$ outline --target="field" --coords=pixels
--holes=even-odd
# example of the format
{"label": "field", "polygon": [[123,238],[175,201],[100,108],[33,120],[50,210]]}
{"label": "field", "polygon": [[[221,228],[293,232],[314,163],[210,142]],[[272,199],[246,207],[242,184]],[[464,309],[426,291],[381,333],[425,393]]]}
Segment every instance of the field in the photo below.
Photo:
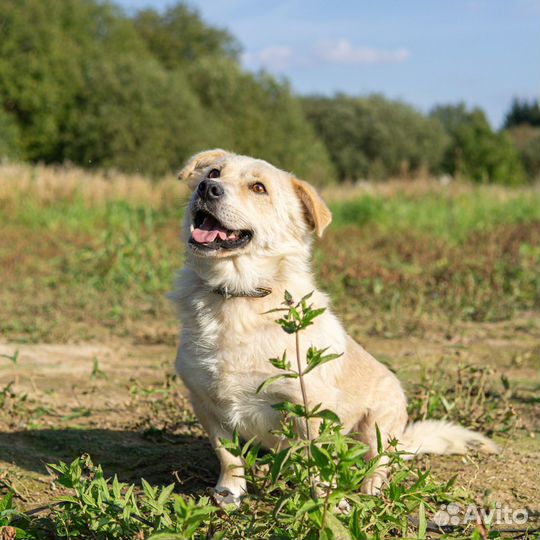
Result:
{"label": "field", "polygon": [[[208,442],[193,415],[181,383],[172,375],[178,326],[167,298],[175,271],[182,265],[182,247],[177,235],[188,191],[171,177],[155,183],[144,178],[90,173],[76,169],[3,165],[0,172],[0,496],[12,491],[17,508],[29,510],[50,504],[67,491],[49,474],[46,463],[70,462],[87,452],[106,474],[140,487],[141,477],[153,485],[174,484],[175,493],[199,496],[214,482],[219,469]],[[314,265],[320,284],[332,297],[333,305],[350,334],[395,371],[408,391],[412,418],[448,418],[491,435],[502,447],[500,456],[430,457],[416,460],[421,469],[431,468],[435,479],[445,481],[456,474],[456,490],[483,508],[496,503],[514,509],[528,509],[531,527],[538,527],[538,410],[540,386],[537,355],[539,230],[538,194],[534,188],[508,188],[420,179],[327,188],[324,193],[334,213],[334,223],[315,249]],[[47,508],[32,515],[46,516]]]}

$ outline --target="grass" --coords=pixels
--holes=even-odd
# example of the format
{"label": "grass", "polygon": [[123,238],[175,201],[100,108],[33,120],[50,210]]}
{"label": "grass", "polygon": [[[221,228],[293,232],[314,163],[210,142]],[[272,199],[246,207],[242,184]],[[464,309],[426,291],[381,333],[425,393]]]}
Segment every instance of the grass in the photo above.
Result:
{"label": "grass", "polygon": [[527,189],[513,194],[509,191],[501,198],[501,192],[494,193],[484,186],[470,186],[467,192],[453,194],[442,189],[421,196],[412,197],[398,191],[390,198],[374,195],[361,195],[355,199],[331,204],[335,227],[356,226],[374,223],[383,231],[408,230],[416,231],[436,236],[456,245],[466,242],[472,234],[494,229],[502,225],[511,226],[533,222],[539,220],[538,203]]}
{"label": "grass", "polygon": [[[60,341],[98,337],[103,327],[117,335],[143,334],[149,320],[167,320],[169,328],[174,329],[174,315],[164,298],[182,261],[182,247],[177,237],[187,189],[169,178],[156,183],[133,177],[132,189],[127,178],[120,175],[107,178],[74,169],[52,169],[9,166],[0,170],[0,226],[2,231],[0,280],[5,284],[0,294],[5,309],[0,314],[0,332],[10,339],[22,341]],[[335,222],[314,253],[321,285],[329,291],[345,316],[359,313],[374,333],[395,335],[422,331],[435,321],[451,322],[465,320],[489,321],[510,319],[515,312],[536,309],[538,282],[535,270],[540,254],[537,239],[539,212],[534,188],[513,189],[456,183],[446,187],[424,181],[416,183],[395,183],[381,187],[353,188],[345,200],[335,200],[336,194],[327,190]]]}
{"label": "grass", "polygon": [[[196,523],[199,536],[218,537],[224,530],[230,538],[295,532],[299,498],[282,509],[291,522],[281,531],[279,523],[267,524],[268,508],[289,488],[284,484],[270,492],[262,505],[251,499],[239,513],[225,514],[212,510],[202,496],[217,474],[214,457],[190,409],[183,388],[172,375],[163,381],[162,374],[171,370],[178,325],[165,295],[183,258],[178,235],[187,189],[169,177],[157,182],[115,174],[90,173],[76,169],[7,165],[0,167],[0,337],[14,346],[0,356],[0,448],[6,471],[0,473],[0,527],[20,526],[31,532],[66,537],[65,513],[48,504],[60,496],[71,497],[70,537],[84,537],[89,522],[97,527],[90,538],[148,538],[176,524],[175,534],[188,536],[184,527]],[[531,312],[538,309],[538,206],[535,188],[509,188],[421,180],[328,188],[324,193],[333,211],[334,223],[315,249],[314,265],[320,284],[331,296],[336,311],[353,337],[372,345],[376,355],[395,369],[409,391],[411,416],[450,419],[494,435],[504,444],[516,444],[511,460],[518,488],[533,474],[521,463],[530,457],[518,448],[530,448],[530,433],[536,433],[538,383],[532,374],[534,351],[526,337],[537,330]],[[338,518],[355,539],[366,533],[383,537],[407,534],[434,535],[420,523],[432,510],[421,501],[472,498],[485,505],[499,471],[451,492],[427,475],[425,459],[417,465],[395,464],[404,474],[378,508],[362,506],[351,518]],[[88,352],[83,371],[69,372],[79,361],[72,343],[121,343],[112,353]],[[44,343],[62,344],[71,351],[66,360],[53,351],[43,372]],[[443,462],[443,480],[460,473],[463,462]],[[254,466],[251,481],[254,488],[264,479],[264,467]],[[42,463],[67,462],[48,478]],[[491,464],[472,461],[466,479]],[[25,518],[24,511],[44,502],[47,509]],[[420,477],[425,479],[419,498],[410,489]],[[119,500],[129,500],[129,512],[117,512]],[[103,468],[93,464],[82,452],[88,452]],[[91,493],[92,504],[82,496],[86,489]],[[164,487],[176,479],[174,493]],[[125,353],[126,343],[134,343],[133,352]],[[415,512],[416,523],[402,518]],[[26,372],[29,387],[20,388]],[[31,363],[34,349],[41,361]],[[480,347],[485,340],[496,345]]]}

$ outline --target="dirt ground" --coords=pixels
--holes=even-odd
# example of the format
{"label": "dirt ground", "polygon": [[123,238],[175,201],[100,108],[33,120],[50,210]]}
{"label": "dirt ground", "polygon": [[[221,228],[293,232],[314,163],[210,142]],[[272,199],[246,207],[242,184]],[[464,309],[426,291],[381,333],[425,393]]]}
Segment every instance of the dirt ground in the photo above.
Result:
{"label": "dirt ground", "polygon": [[[31,508],[52,501],[59,489],[47,472],[46,464],[60,460],[69,461],[86,452],[110,474],[117,474],[122,481],[137,482],[143,477],[152,483],[166,484],[176,482],[178,492],[201,492],[215,481],[218,472],[217,463],[206,437],[192,414],[185,388],[172,377],[176,347],[171,345],[138,343],[114,338],[107,342],[69,345],[39,344],[25,345],[0,342],[0,371],[0,446],[0,493],[8,488],[15,490],[22,507]],[[538,512],[540,471],[538,418],[539,392],[538,352],[537,348],[538,322],[535,313],[510,322],[461,325],[451,336],[436,332],[423,338],[391,339],[362,335],[359,329],[351,328],[352,333],[368,350],[395,370],[407,389],[411,392],[424,367],[461,361],[496,368],[495,376],[506,375],[512,387],[511,402],[519,419],[517,427],[508,434],[494,434],[503,451],[498,456],[433,456],[421,458],[423,464],[432,468],[436,478],[445,480],[457,474],[457,485],[474,493],[478,501],[492,500],[515,509],[526,508],[532,513]],[[18,353],[16,363],[7,358]]]}

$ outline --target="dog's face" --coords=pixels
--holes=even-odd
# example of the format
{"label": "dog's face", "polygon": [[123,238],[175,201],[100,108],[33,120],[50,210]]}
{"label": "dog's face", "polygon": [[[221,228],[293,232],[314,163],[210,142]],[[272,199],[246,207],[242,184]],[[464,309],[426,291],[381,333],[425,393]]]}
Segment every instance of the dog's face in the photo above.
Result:
{"label": "dog's face", "polygon": [[305,242],[310,232],[314,231],[320,236],[331,220],[331,213],[313,187],[264,161],[219,150],[212,150],[195,155],[190,159],[180,174],[180,178],[188,180],[193,191],[184,226],[184,238],[193,254],[202,257],[228,257],[245,253],[264,254],[285,252],[299,242]]}

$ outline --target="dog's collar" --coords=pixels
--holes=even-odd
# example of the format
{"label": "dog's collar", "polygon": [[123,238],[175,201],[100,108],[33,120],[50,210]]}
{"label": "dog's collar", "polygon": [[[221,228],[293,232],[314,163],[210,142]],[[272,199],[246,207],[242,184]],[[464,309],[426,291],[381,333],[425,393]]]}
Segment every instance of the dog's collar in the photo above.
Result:
{"label": "dog's collar", "polygon": [[219,287],[213,290],[213,292],[222,296],[226,300],[236,297],[256,298],[260,298],[268,296],[273,290],[269,288],[258,287],[250,291],[240,292],[232,292],[227,289],[229,288],[225,286],[223,287]]}

